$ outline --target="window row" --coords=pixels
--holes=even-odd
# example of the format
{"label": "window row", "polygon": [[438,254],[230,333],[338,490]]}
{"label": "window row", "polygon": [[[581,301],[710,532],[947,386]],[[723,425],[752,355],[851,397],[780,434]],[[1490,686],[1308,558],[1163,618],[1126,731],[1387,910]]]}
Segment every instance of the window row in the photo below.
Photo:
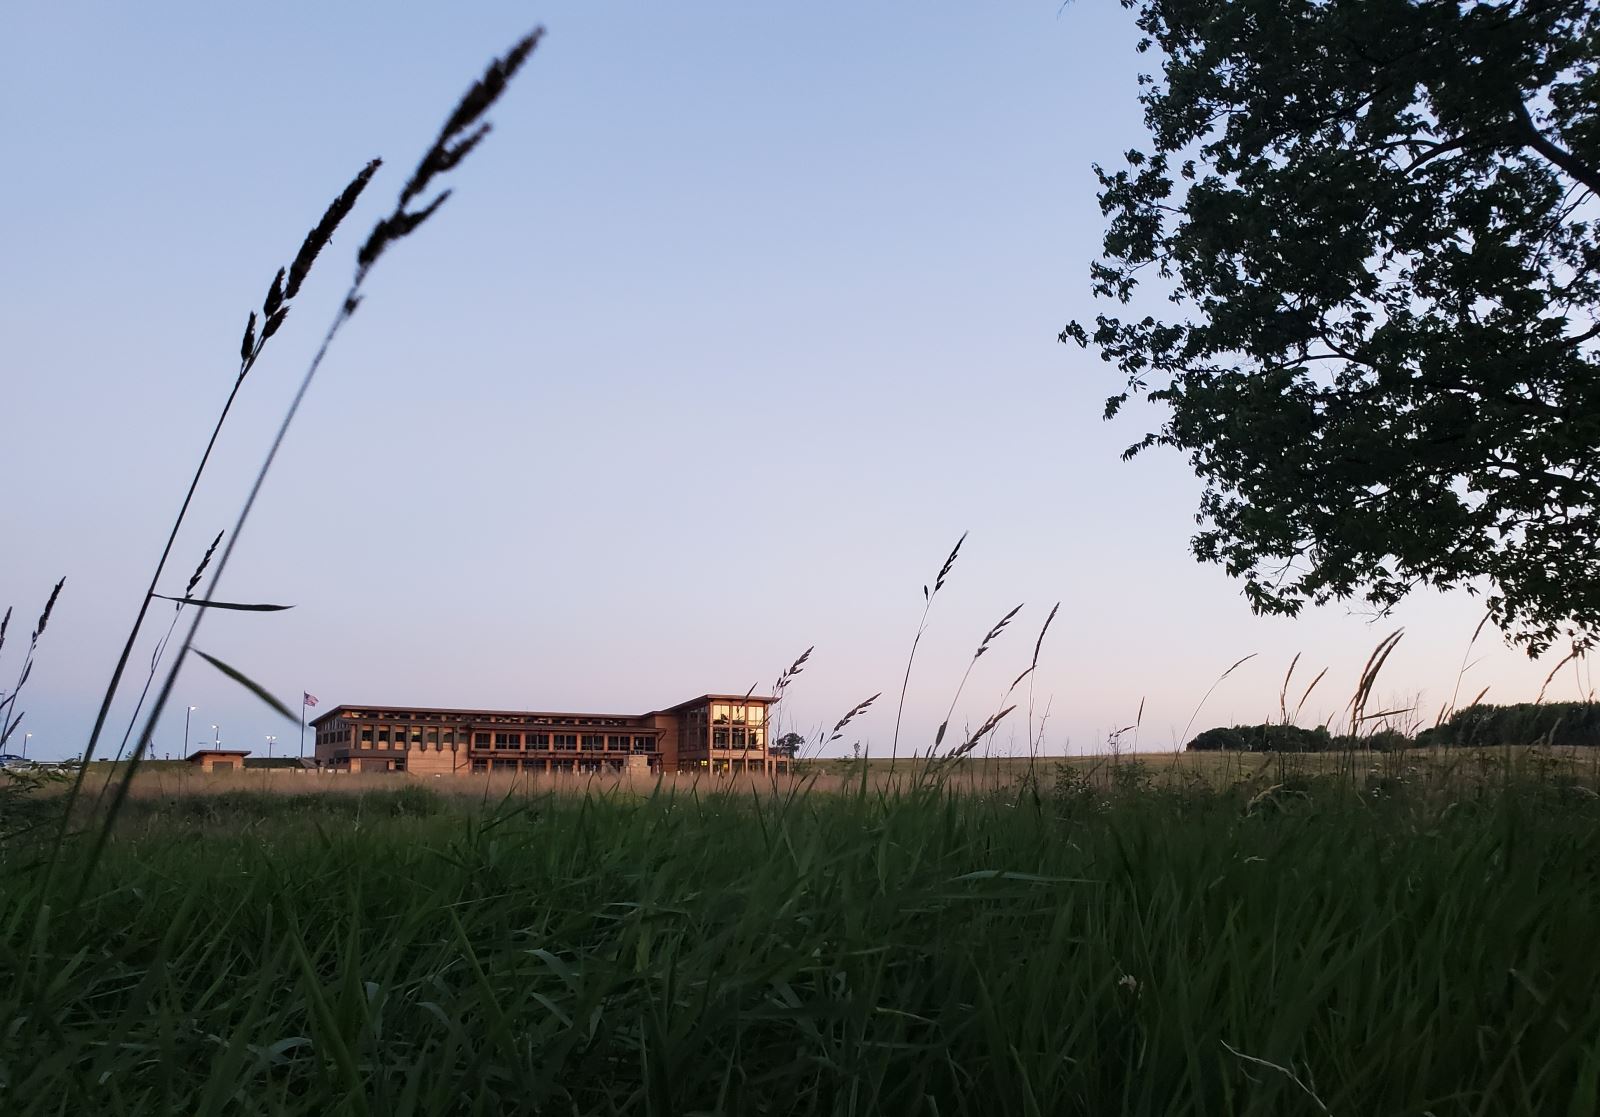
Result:
{"label": "window row", "polygon": [[468,731],[451,728],[442,729],[433,727],[424,728],[420,726],[367,726],[360,726],[356,743],[362,749],[390,749],[455,747],[468,741]]}
{"label": "window row", "polygon": [[586,750],[648,754],[658,751],[656,736],[635,735],[481,731],[395,726],[362,726],[355,742],[361,749],[455,749],[470,743],[477,748],[578,750],[580,746]]}
{"label": "window row", "polygon": [[471,772],[478,774],[491,772],[502,773],[553,773],[568,772],[593,773],[605,770],[624,771],[624,762],[620,759],[575,759],[525,760],[476,757],[471,761]]}
{"label": "window row", "polygon": [[560,751],[577,751],[580,747],[585,751],[649,754],[657,751],[657,740],[654,736],[551,733],[535,733],[483,732],[474,733],[472,744],[476,748],[503,750],[534,749],[554,749]]}
{"label": "window row", "polygon": [[570,725],[609,727],[625,727],[634,723],[625,717],[602,717],[504,714],[478,715],[416,713],[403,715],[387,711],[359,711],[351,710],[342,715],[344,719],[358,721],[383,721],[404,720],[408,722],[449,723],[458,726],[470,724],[541,725]]}

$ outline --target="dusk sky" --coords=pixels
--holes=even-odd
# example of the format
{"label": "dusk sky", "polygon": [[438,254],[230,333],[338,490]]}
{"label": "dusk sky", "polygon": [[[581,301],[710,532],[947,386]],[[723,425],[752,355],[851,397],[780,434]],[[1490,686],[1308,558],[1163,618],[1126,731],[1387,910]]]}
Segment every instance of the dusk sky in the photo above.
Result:
{"label": "dusk sky", "polygon": [[[228,524],[349,278],[356,248],[483,64],[536,23],[549,34],[492,116],[496,130],[451,179],[456,193],[432,221],[383,260],[302,411],[219,592],[223,598],[293,603],[286,614],[208,617],[196,643],[296,704],[302,690],[338,702],[642,713],[710,691],[763,691],[807,645],[817,649],[785,702],[784,726],[814,732],[875,691],[885,694],[846,739],[885,753],[923,589],[963,530],[971,533],[934,609],[910,687],[901,749],[926,747],[982,634],[1015,603],[1026,606],[968,682],[954,724],[981,723],[1028,660],[1045,613],[1060,600],[1034,688],[1046,752],[1094,751],[1145,704],[1140,747],[1174,748],[1205,691],[1234,660],[1258,654],[1216,690],[1192,727],[1271,719],[1289,660],[1303,652],[1295,692],[1328,667],[1301,720],[1312,725],[1339,712],[1373,644],[1397,626],[1407,629],[1377,688],[1430,721],[1451,692],[1482,605],[1464,595],[1421,594],[1381,621],[1356,602],[1290,619],[1252,617],[1236,583],[1188,554],[1199,486],[1177,453],[1118,458],[1160,416],[1136,409],[1106,424],[1101,405],[1121,382],[1095,354],[1056,342],[1063,323],[1096,314],[1087,276],[1102,230],[1091,166],[1142,142],[1132,15],[1116,4],[609,4],[8,4],[0,18],[0,141],[8,151],[0,274],[4,417],[0,603],[17,606],[0,667],[8,690],[37,611],[57,576],[68,580],[23,698],[31,756],[76,755],[213,417],[228,392],[245,319],[334,193],[373,155],[387,164],[318,267],[242,393],[163,588],[177,594],[213,535]],[[194,739],[294,750],[298,732],[203,662],[190,661],[156,739],[155,755],[179,754],[188,704]],[[1547,671],[1486,631],[1461,696],[1532,701]],[[1023,752],[1027,725],[1019,712],[995,744]],[[163,606],[135,658],[143,664],[171,612]],[[1574,698],[1582,680],[1567,668],[1549,696]]]}

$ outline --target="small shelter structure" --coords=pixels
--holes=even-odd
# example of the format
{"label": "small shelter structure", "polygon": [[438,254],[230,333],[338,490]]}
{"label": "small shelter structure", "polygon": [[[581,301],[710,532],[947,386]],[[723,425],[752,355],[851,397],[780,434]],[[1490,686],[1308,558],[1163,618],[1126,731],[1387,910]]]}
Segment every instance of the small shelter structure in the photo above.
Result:
{"label": "small shelter structure", "polygon": [[236,750],[220,748],[196,750],[186,758],[187,762],[205,773],[239,770],[244,766],[244,758],[250,755],[249,750]]}

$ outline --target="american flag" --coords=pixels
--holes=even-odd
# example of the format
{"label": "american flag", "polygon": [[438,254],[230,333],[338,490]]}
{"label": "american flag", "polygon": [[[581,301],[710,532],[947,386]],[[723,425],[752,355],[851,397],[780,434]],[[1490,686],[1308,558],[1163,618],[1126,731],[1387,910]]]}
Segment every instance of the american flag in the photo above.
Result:
{"label": "american flag", "polygon": [[315,696],[303,691],[303,705],[310,707],[314,707],[318,705],[318,700]]}

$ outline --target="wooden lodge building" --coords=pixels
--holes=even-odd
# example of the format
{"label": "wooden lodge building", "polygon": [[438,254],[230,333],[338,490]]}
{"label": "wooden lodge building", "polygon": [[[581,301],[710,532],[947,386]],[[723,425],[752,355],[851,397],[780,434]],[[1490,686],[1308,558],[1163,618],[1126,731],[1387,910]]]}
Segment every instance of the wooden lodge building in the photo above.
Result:
{"label": "wooden lodge building", "polygon": [[708,694],[663,710],[637,715],[568,713],[340,705],[313,720],[318,767],[353,771],[403,771],[419,775],[624,771],[786,774],[789,758],[769,755],[767,733],[768,708],[774,699],[765,696]]}

